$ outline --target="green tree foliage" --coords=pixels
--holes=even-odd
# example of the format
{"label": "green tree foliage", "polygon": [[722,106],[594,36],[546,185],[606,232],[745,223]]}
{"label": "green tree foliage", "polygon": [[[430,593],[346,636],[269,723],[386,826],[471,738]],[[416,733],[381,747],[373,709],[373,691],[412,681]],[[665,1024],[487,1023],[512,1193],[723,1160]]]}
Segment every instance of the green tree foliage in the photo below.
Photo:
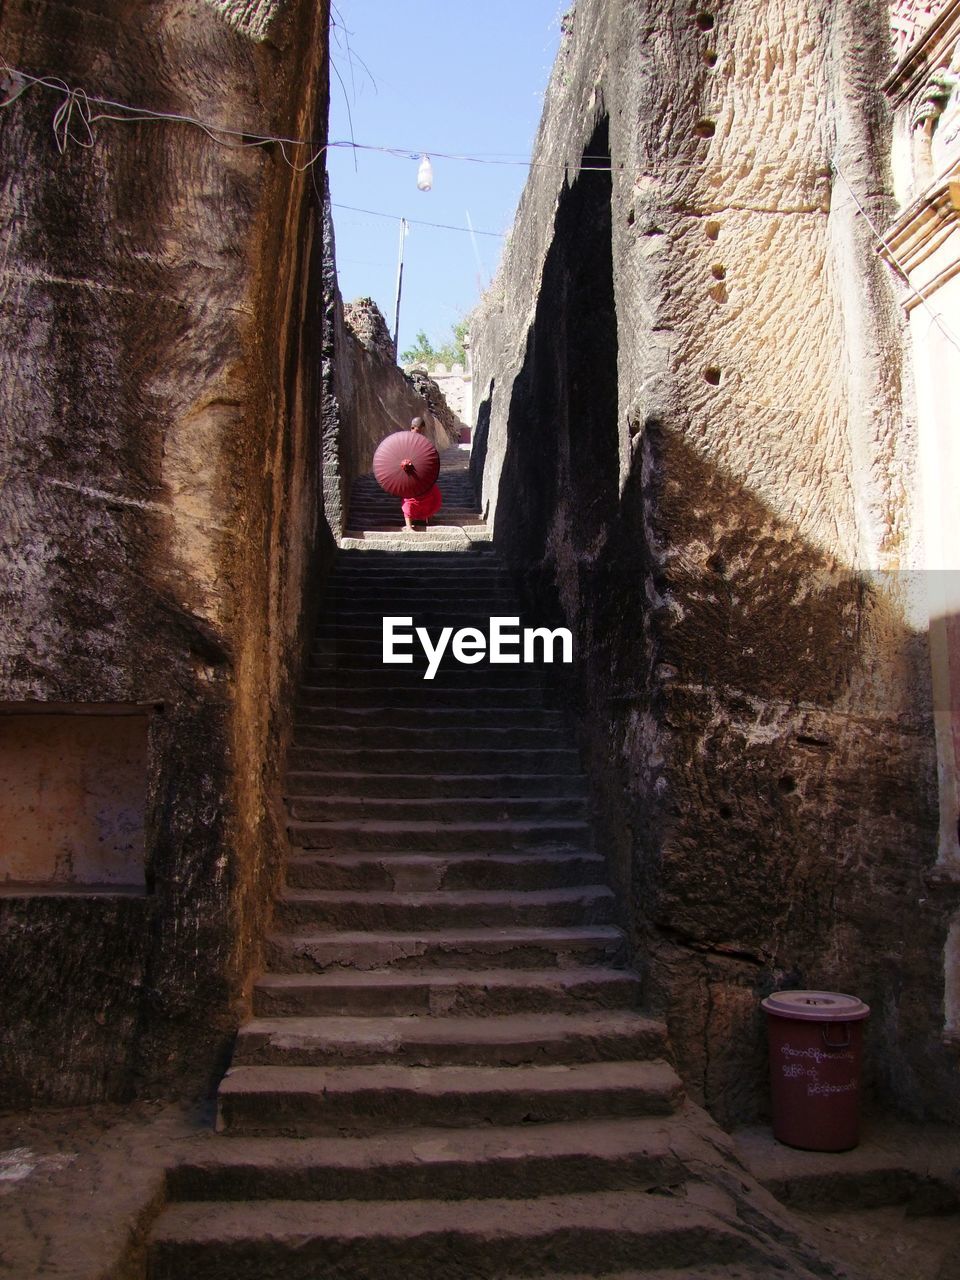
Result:
{"label": "green tree foliage", "polygon": [[414,345],[401,353],[401,363],[405,365],[414,364],[423,365],[429,368],[440,362],[449,367],[456,363],[466,365],[466,357],[464,340],[468,332],[468,324],[465,319],[453,324],[451,335],[439,348],[435,348],[426,333],[422,330],[417,332]]}

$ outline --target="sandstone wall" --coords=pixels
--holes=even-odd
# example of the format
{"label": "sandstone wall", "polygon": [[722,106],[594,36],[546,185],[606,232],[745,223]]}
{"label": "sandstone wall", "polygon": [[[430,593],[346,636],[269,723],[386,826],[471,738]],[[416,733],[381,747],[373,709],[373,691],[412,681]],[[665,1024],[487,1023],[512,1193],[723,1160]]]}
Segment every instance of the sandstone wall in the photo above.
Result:
{"label": "sandstone wall", "polygon": [[[276,147],[220,147],[193,125],[158,122],[95,125],[95,146],[55,149],[50,118],[63,97],[34,88],[3,112],[0,388],[3,556],[0,625],[0,697],[18,711],[108,704],[150,712],[142,884],[122,898],[93,894],[66,873],[41,896],[9,883],[0,857],[0,1088],[6,1106],[41,1100],[69,1103],[203,1083],[214,1073],[238,1018],[278,872],[280,833],[272,804],[304,629],[333,542],[322,519],[319,410],[323,335],[321,168],[296,176]],[[5,57],[15,66],[126,103],[194,116],[240,131],[322,139],[326,120],[326,0],[161,1],[148,6],[7,0],[1,7]]]}
{"label": "sandstone wall", "polygon": [[887,116],[879,89],[887,64],[886,6],[873,0],[703,4],[581,0],[571,18],[548,91],[535,159],[500,272],[472,325],[477,426],[473,462],[496,532],[532,605],[574,627],[580,662],[579,726],[592,777],[603,840],[653,1005],[665,1008],[687,1084],[727,1123],[752,1118],[766,1108],[763,1030],[756,1000],[775,987],[809,986],[856,992],[870,1003],[869,1086],[878,1101],[956,1119],[955,1065],[943,1045],[943,956],[951,891],[930,875],[936,856],[936,788],[926,635],[916,605],[915,430],[903,397],[903,335],[892,284],[864,220],[830,165],[835,161],[876,222],[889,213]]}

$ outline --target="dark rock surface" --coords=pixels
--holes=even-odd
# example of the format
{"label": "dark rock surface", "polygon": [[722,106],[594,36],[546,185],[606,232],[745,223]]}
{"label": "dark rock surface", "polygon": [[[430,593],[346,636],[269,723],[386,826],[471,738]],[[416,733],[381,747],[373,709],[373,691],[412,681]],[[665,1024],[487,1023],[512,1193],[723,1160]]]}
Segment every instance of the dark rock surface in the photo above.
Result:
{"label": "dark rock surface", "polygon": [[[306,619],[332,543],[318,498],[320,371],[314,353],[322,346],[321,219],[312,173],[294,174],[277,149],[218,146],[197,127],[170,122],[97,123],[94,148],[55,148],[50,121],[64,95],[36,87],[5,111],[0,139],[3,180],[0,376],[3,544],[0,697],[14,705],[97,703],[153,705],[147,782],[146,897],[127,898],[26,895],[0,904],[0,1075],[4,1105],[88,1100],[207,1084],[236,1025],[245,975],[254,963],[278,866],[279,833],[270,805]],[[326,116],[326,3],[157,3],[135,13],[125,4],[13,3],[3,7],[4,55],[13,65],[121,102],[194,116],[233,128],[322,140]]]}

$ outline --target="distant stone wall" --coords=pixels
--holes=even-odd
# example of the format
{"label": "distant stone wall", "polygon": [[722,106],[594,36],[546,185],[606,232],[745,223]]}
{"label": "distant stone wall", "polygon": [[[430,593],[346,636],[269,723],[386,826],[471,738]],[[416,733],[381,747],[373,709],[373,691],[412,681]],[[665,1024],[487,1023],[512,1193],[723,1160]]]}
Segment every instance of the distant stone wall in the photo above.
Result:
{"label": "distant stone wall", "polygon": [[443,362],[432,367],[420,366],[405,366],[406,372],[412,376],[418,372],[425,373],[436,385],[442,394],[458,423],[467,426],[471,425],[473,417],[472,376],[470,368],[458,363],[448,367]]}
{"label": "distant stone wall", "polygon": [[422,397],[434,422],[438,424],[449,441],[456,442],[459,438],[461,420],[447,399],[438,382],[432,376],[421,369],[413,368],[406,375]]}

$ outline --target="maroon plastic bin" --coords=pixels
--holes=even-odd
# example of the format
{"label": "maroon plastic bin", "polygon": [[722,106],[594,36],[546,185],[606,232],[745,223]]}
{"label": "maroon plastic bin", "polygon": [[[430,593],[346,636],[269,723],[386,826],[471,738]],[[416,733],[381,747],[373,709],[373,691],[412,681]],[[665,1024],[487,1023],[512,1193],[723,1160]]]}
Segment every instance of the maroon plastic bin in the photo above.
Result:
{"label": "maroon plastic bin", "polygon": [[821,1151],[843,1151],[855,1147],[859,1140],[863,1021],[869,1016],[870,1008],[855,996],[822,991],[788,991],[773,993],[760,1003],[767,1015],[774,1136],[781,1142],[797,1148]]}

